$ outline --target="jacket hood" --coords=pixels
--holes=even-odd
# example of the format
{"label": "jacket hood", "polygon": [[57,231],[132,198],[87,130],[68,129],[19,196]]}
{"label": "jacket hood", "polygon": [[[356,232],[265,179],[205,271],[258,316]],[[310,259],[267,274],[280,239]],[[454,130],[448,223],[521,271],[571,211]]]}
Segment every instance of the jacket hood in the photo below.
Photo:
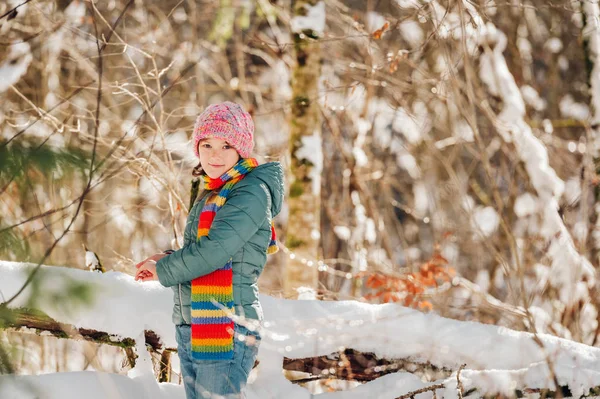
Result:
{"label": "jacket hood", "polygon": [[250,172],[250,175],[262,181],[268,187],[271,197],[271,212],[274,217],[280,213],[283,204],[284,196],[284,175],[282,165],[278,162],[272,162],[264,164],[258,166]]}

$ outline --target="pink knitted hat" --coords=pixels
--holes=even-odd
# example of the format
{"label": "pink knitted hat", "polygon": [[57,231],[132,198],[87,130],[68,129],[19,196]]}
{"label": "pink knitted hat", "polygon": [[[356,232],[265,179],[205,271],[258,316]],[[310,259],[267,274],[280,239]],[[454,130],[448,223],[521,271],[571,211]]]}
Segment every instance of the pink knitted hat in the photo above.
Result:
{"label": "pink knitted hat", "polygon": [[199,115],[196,121],[193,132],[194,153],[199,158],[198,147],[199,141],[208,138],[219,138],[225,140],[234,148],[235,148],[242,158],[249,158],[254,146],[253,138],[254,126],[251,116],[238,104],[227,101],[222,103],[210,105]]}

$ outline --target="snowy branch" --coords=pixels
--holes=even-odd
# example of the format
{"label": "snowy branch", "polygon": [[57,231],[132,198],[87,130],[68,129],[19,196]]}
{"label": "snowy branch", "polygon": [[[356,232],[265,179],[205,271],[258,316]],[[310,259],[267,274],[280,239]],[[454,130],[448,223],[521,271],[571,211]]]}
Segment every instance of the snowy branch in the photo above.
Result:
{"label": "snowy branch", "polygon": [[[504,34],[488,23],[483,44],[487,49],[480,57],[480,77],[488,86],[490,92],[502,99],[503,104],[502,109],[495,122],[500,135],[506,142],[513,143],[520,159],[524,163],[531,182],[537,193],[535,208],[541,219],[540,234],[548,240],[548,255],[552,261],[550,268],[550,283],[560,289],[560,298],[563,303],[572,304],[588,296],[584,294],[594,285],[595,273],[589,261],[577,251],[570,234],[558,212],[558,201],[564,190],[564,184],[549,163],[548,153],[542,142],[534,136],[529,126],[525,121],[525,106],[522,96],[508,67],[503,54],[507,41]],[[515,205],[515,212],[519,217],[524,211]]]}

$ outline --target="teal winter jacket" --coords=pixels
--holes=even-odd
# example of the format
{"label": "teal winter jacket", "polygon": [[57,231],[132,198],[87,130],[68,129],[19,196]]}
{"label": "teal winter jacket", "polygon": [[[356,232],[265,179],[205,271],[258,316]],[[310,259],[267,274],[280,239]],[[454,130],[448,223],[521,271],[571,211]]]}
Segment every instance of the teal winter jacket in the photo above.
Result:
{"label": "teal winter jacket", "polygon": [[232,258],[233,278],[233,292],[236,315],[248,318],[262,320],[263,315],[261,306],[259,302],[257,281],[266,263],[266,253],[271,237],[271,219],[281,211],[284,196],[283,171],[279,163],[273,162],[256,167],[233,187],[224,205],[216,214],[207,236],[197,240],[198,219],[207,197],[206,195],[193,206],[188,216],[185,230],[183,247],[158,261],[156,267],[158,279],[163,286],[172,287],[174,294],[173,322],[177,325],[191,324],[191,280],[210,273],[224,266],[228,260]]}

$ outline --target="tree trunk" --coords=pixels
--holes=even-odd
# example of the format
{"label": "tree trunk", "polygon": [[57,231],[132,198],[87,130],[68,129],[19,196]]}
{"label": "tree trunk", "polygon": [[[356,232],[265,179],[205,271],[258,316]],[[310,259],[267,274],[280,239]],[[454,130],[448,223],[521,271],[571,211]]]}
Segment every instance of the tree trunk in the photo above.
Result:
{"label": "tree trunk", "polygon": [[[598,149],[600,148],[600,37],[600,24],[598,20],[600,17],[600,9],[598,3],[587,1],[581,1],[583,24],[582,31],[586,68],[590,93],[591,123],[592,123],[589,140],[591,141],[593,154],[593,165],[598,165],[600,162],[600,157]],[[600,186],[596,185],[594,192],[594,205],[592,209],[592,220],[595,220],[595,224],[592,230],[591,240],[592,262],[595,267],[600,266]],[[596,166],[595,175],[599,172]]]}
{"label": "tree trunk", "polygon": [[[324,157],[323,170],[323,178],[321,198],[321,245],[324,259],[338,259],[349,260],[354,259],[351,252],[357,248],[351,241],[351,235],[346,237],[337,235],[335,227],[348,227],[348,231],[352,231],[355,225],[353,205],[350,199],[351,187],[351,174],[354,167],[351,163],[350,155],[344,152],[344,148],[352,148],[353,133],[341,127],[348,126],[352,129],[352,122],[343,116],[330,115],[325,110],[323,128],[323,150],[328,156]],[[324,298],[332,297],[337,299],[337,294],[349,287],[344,284],[351,284],[351,280],[342,277],[338,274],[334,274],[327,272],[319,272],[319,288],[324,291]],[[344,262],[332,262],[329,267],[342,272],[353,272],[352,266]]]}
{"label": "tree trunk", "polygon": [[[292,78],[292,114],[290,138],[291,168],[289,201],[289,220],[287,232],[286,245],[294,254],[287,263],[284,287],[286,296],[295,296],[295,288],[302,286],[315,288],[317,277],[317,265],[313,263],[319,256],[320,175],[322,167],[321,142],[321,131],[318,101],[318,85],[321,59],[319,37],[319,32],[299,23],[300,28],[294,32],[294,55],[296,62]],[[297,0],[292,2],[294,20],[301,20],[308,14],[319,7],[314,0]],[[310,23],[318,25],[313,18]]]}

